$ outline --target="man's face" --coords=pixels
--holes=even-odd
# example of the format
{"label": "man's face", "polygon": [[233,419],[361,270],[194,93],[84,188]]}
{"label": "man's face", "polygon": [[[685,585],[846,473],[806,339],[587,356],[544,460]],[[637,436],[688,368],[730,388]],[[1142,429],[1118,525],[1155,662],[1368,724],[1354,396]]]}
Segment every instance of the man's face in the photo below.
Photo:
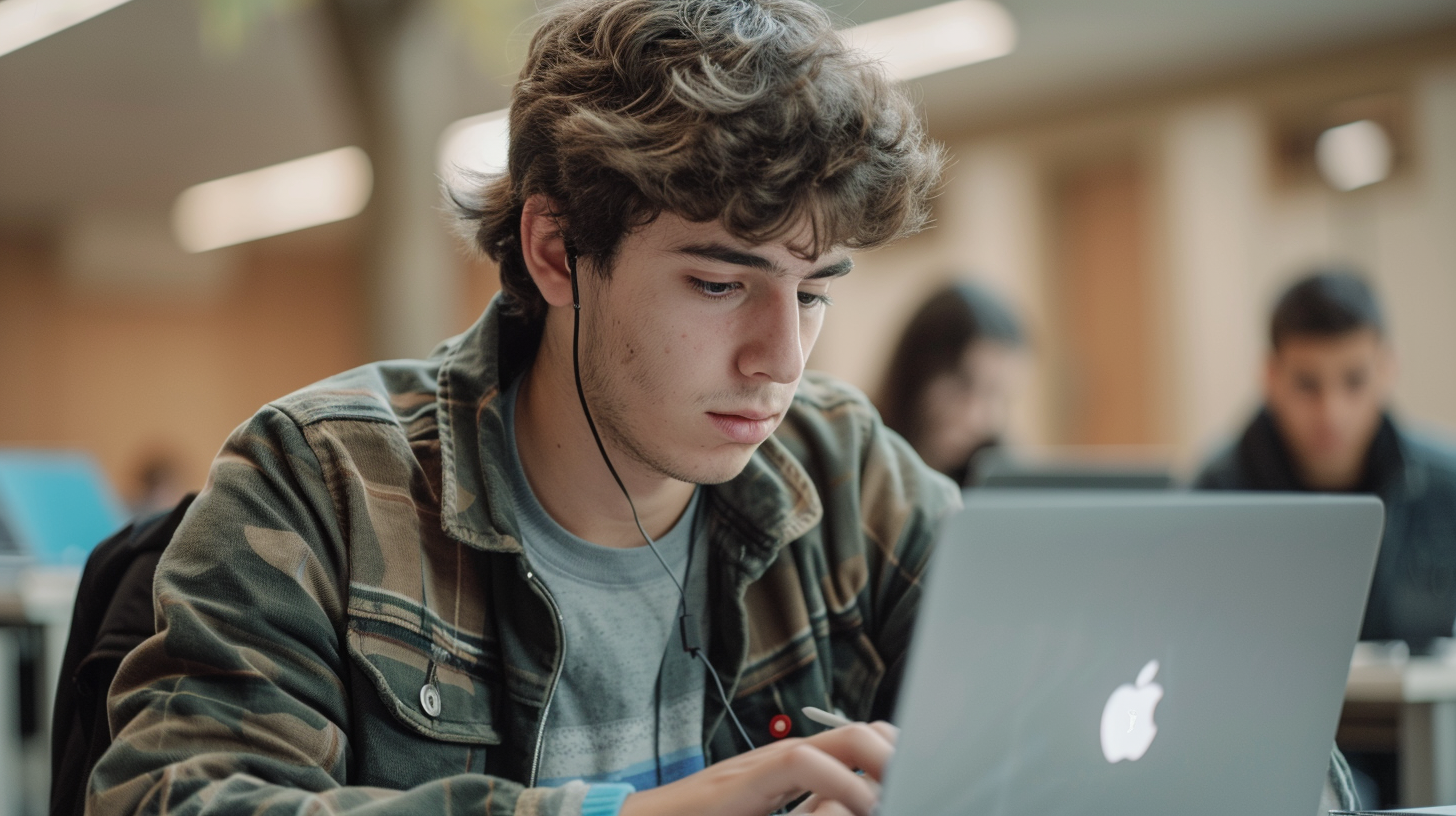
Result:
{"label": "man's face", "polygon": [[1391,388],[1393,363],[1387,347],[1372,329],[1363,329],[1332,337],[1296,336],[1285,339],[1268,359],[1265,386],[1267,403],[1295,461],[1295,466],[1309,486],[1318,489],[1348,489],[1358,482],[1369,445],[1375,435]]}
{"label": "man's face", "polygon": [[929,465],[943,472],[950,473],[962,467],[975,451],[999,438],[1004,432],[1009,419],[1011,398],[1019,386],[1023,365],[1022,352],[1001,343],[986,341],[967,345],[956,368],[935,376],[925,388],[920,409],[924,418],[924,438],[918,441],[921,455]]}
{"label": "man's face", "polygon": [[603,438],[648,469],[685,482],[714,484],[736,477],[755,450],[781,423],[822,325],[831,280],[850,271],[848,254],[836,250],[810,262],[796,257],[783,242],[754,246],[732,236],[717,223],[694,223],[666,213],[624,238],[608,280],[583,265],[579,279],[582,295],[581,359],[583,386]]}

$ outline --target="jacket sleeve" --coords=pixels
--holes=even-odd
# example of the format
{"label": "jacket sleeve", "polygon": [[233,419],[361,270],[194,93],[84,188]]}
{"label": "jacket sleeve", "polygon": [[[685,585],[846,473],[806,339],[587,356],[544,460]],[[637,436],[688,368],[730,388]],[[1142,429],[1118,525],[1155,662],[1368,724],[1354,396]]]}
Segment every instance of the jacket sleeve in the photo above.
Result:
{"label": "jacket sleeve", "polygon": [[904,439],[874,418],[870,428],[861,478],[861,523],[869,539],[869,560],[879,567],[870,569],[870,607],[874,612],[869,634],[885,668],[869,714],[870,719],[891,719],[904,671],[907,653],[923,590],[922,579],[944,518],[962,508],[960,489],[949,479],[927,466]]}
{"label": "jacket sleeve", "polygon": [[230,436],[213,465],[209,479],[161,560],[154,585],[157,632],[123,660],[109,695],[109,717],[114,740],[93,771],[86,796],[88,816],[172,815],[289,816],[317,811],[361,815],[472,813],[490,816],[576,816],[590,788],[579,782],[557,789],[525,789],[513,781],[477,774],[451,775],[405,791],[347,786],[351,756],[345,630],[347,567],[340,530],[321,467],[297,425],[278,409],[266,408]]}

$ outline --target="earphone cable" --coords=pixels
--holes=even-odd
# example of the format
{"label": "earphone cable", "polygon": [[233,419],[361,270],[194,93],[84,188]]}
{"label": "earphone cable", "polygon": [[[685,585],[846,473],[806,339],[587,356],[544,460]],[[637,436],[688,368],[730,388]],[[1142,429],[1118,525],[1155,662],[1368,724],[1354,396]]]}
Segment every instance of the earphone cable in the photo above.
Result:
{"label": "earphone cable", "polygon": [[[568,246],[567,255],[573,302],[572,362],[576,390],[586,420],[602,459],[627,502],[636,527],[651,551],[668,574],[678,591],[680,600],[679,626],[684,650],[701,661],[711,677],[726,711],[744,743],[752,750],[756,747],[733,710],[718,674],[697,643],[696,637],[690,634],[692,617],[687,608],[686,593],[682,583],[659,552],[652,537],[645,530],[628,491],[610,459],[596,426],[584,394],[579,359],[579,344],[581,301],[578,287],[577,254]],[[689,531],[694,536],[697,531]]]}

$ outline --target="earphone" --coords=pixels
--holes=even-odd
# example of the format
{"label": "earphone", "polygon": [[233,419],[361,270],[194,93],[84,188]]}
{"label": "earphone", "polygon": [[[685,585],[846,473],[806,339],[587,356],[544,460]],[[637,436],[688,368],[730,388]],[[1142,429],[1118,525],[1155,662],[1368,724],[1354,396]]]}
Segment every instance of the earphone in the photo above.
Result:
{"label": "earphone", "polygon": [[[592,417],[584,392],[579,361],[579,347],[581,300],[578,283],[577,254],[571,242],[566,241],[566,261],[571,281],[573,315],[572,360],[575,384],[581,407],[601,457],[627,502],[639,532],[654,555],[672,580],[679,594],[679,633],[684,651],[701,661],[716,688],[725,710],[743,741],[751,751],[756,747],[734,712],[718,674],[702,650],[697,629],[693,624],[693,617],[689,611],[684,587],[657,549],[655,542],[643,527],[630,495],[612,463]],[[695,536],[689,536],[689,564],[691,560]]]}

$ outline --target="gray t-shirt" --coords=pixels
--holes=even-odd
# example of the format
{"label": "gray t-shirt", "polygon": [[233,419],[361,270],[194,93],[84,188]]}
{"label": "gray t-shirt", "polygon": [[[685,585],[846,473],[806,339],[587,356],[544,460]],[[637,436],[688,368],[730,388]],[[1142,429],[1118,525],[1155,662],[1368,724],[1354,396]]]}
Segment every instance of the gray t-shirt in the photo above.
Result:
{"label": "gray t-shirt", "polygon": [[[502,415],[511,452],[505,470],[512,483],[517,519],[528,560],[558,606],[565,634],[564,663],[548,710],[538,785],[554,786],[578,779],[588,782],[627,782],[642,790],[676,780],[703,768],[702,733],[704,674],[702,664],[683,650],[678,630],[680,594],[665,569],[645,544],[629,549],[603,547],[577,537],[558,525],[544,510],[528,485],[515,444],[514,413],[520,379],[503,394]],[[689,609],[706,637],[706,553],[700,545],[690,554],[700,496],[696,491],[681,519],[655,545],[688,592]]]}

